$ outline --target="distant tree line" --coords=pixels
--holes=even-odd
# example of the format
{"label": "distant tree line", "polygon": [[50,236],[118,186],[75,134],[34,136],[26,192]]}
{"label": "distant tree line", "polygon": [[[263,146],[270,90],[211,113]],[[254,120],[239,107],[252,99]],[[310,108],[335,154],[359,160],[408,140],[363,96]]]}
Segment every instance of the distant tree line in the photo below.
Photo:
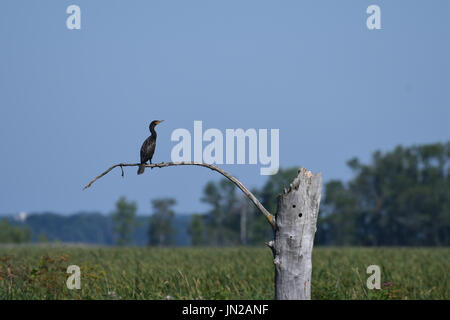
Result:
{"label": "distant tree line", "polygon": [[[84,212],[68,215],[46,212],[41,213],[32,213],[28,215],[25,221],[21,221],[11,216],[4,216],[3,223],[0,227],[0,243],[18,243],[17,237],[10,236],[10,231],[6,232],[4,225],[8,225],[8,230],[11,228],[18,231],[25,229],[29,236],[19,238],[21,242],[36,242],[40,243],[53,242],[78,243],[108,245],[117,245],[118,239],[118,235],[114,229],[116,228],[116,223],[113,219],[112,214],[108,215],[102,214],[98,212]],[[135,216],[131,226],[131,233],[129,237],[129,242],[125,245],[136,245],[140,246],[149,244],[148,235],[151,216]],[[171,225],[174,231],[172,239],[174,245],[183,246],[189,245],[189,237],[187,233],[187,226],[191,217],[190,215],[176,215],[173,219]]]}
{"label": "distant tree line", "polygon": [[[333,180],[326,183],[321,203],[315,243],[321,245],[400,246],[450,246],[450,143],[437,143],[408,147],[399,146],[393,150],[385,153],[378,151],[374,153],[369,164],[363,164],[356,157],[346,163],[353,172],[353,178],[346,182]],[[191,245],[197,246],[204,245],[224,246],[231,245],[260,245],[272,238],[272,231],[265,219],[233,183],[225,179],[207,182],[201,200],[209,206],[207,212],[194,214],[190,216],[175,215],[173,208],[176,203],[175,199],[170,198],[152,199],[151,206],[153,211],[150,217],[136,217],[137,204],[122,197],[117,201],[115,209],[108,217],[97,213],[64,216],[50,213],[30,215],[25,224],[5,219],[0,222],[0,243],[10,242],[15,243],[34,241],[45,242],[59,240],[69,242],[77,242],[128,245],[132,244],[162,246],[187,243],[189,236]],[[262,187],[251,191],[271,213],[276,212],[277,199],[283,188],[288,186],[297,174],[298,167],[280,170],[276,175],[270,176]]]}
{"label": "distant tree line", "polygon": [[[321,205],[315,243],[325,245],[400,246],[429,246],[450,245],[450,143],[438,143],[405,148],[399,146],[392,151],[384,153],[378,151],[374,153],[370,164],[362,164],[356,157],[347,162],[355,176],[349,181],[332,180],[324,185],[324,195]],[[210,210],[204,214],[193,215],[188,231],[193,245],[217,245],[260,244],[271,238],[271,230],[264,218],[237,191],[233,184],[224,179],[218,182],[210,182],[206,185],[202,200],[210,206]],[[270,177],[262,188],[253,192],[270,212],[276,212],[277,198],[283,188],[288,186],[297,173],[298,167],[289,169],[280,170],[278,174]]]}

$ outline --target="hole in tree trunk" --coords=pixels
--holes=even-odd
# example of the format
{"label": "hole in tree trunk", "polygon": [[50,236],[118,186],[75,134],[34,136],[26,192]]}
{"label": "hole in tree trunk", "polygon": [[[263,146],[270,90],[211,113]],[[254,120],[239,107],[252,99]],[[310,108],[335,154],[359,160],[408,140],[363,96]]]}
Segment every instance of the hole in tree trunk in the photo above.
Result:
{"label": "hole in tree trunk", "polygon": [[299,215],[300,219],[302,217],[302,213],[299,213],[298,217]]}

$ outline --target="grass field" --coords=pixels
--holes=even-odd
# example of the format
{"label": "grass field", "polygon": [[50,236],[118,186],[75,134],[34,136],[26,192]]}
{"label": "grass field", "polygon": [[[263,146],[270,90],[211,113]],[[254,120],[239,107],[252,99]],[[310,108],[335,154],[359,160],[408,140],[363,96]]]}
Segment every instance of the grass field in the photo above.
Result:
{"label": "grass field", "polygon": [[[51,247],[0,247],[0,299],[272,299],[274,295],[273,282],[273,260],[269,248],[135,248]],[[449,299],[450,248],[326,248],[316,247],[313,256],[312,299]],[[384,287],[380,290],[368,290],[366,286],[366,267],[374,264],[382,269],[381,281]],[[68,265],[78,265],[81,269],[81,290],[67,290],[66,281],[69,276],[66,272]]]}

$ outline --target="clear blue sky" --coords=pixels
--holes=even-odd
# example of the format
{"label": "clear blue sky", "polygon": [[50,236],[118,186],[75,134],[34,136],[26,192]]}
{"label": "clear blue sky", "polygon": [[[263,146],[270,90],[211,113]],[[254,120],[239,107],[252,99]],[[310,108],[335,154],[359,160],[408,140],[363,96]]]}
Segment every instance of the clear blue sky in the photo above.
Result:
{"label": "clear blue sky", "polygon": [[[122,195],[138,202],[140,214],[150,213],[150,199],[160,197],[177,197],[177,212],[186,213],[206,209],[200,200],[204,185],[211,179],[218,180],[220,176],[202,168],[175,168],[157,169],[138,178],[135,168],[126,170],[124,180],[118,170],[102,179],[89,190],[82,191],[82,186],[112,164],[119,162],[138,162],[140,145],[148,134],[148,123],[155,118],[167,120],[159,126],[158,145],[154,161],[170,161],[170,133],[178,127],[192,130],[193,120],[203,120],[204,128],[280,128],[280,162],[282,167],[304,166],[314,172],[321,171],[325,181],[334,178],[347,179],[352,176],[344,163],[354,155],[367,162],[375,149],[388,150],[399,144],[407,145],[450,140],[450,1],[353,1],[194,0],[152,1],[36,1],[2,0],[0,6],[0,213],[32,212],[48,210],[67,214],[82,210],[112,211],[116,200]],[[249,187],[261,186],[268,178],[259,174],[259,165],[228,165],[223,167],[239,178]],[[369,31],[366,26],[366,9],[371,3],[381,6],[382,30]],[[80,5],[82,13],[81,30],[67,30],[66,25],[66,8],[71,4]]]}

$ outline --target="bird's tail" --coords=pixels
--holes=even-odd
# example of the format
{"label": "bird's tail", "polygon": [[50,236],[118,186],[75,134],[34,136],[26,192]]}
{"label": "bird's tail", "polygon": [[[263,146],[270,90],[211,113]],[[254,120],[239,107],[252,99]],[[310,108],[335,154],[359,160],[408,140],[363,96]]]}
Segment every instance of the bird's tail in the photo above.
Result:
{"label": "bird's tail", "polygon": [[144,173],[145,169],[145,164],[143,164],[139,165],[139,167],[137,173],[139,175],[143,173]]}

